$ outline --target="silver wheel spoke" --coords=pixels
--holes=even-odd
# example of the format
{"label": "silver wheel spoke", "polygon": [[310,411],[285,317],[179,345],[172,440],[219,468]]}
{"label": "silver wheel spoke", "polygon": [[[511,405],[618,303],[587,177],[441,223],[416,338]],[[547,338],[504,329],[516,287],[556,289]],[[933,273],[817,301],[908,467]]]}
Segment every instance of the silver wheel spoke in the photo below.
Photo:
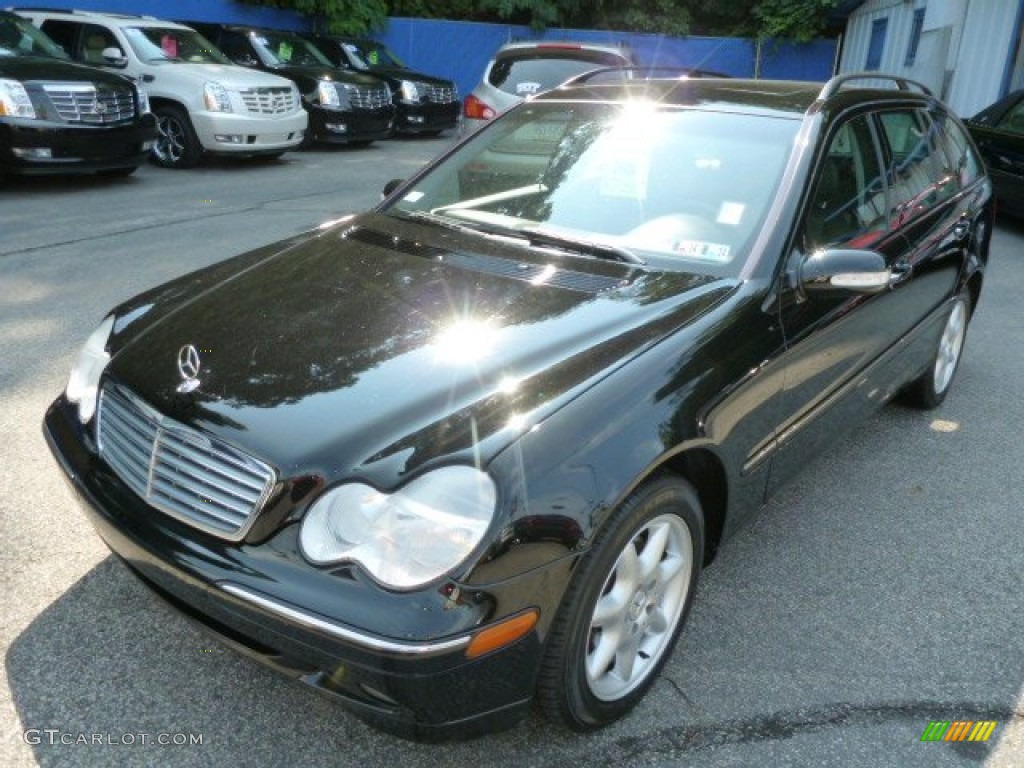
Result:
{"label": "silver wheel spoke", "polygon": [[629,683],[633,680],[634,674],[634,670],[639,650],[639,640],[627,639],[620,647],[615,657],[615,667],[613,671],[620,680],[624,683]]}
{"label": "silver wheel spoke", "polygon": [[622,635],[621,631],[616,628],[602,630],[596,646],[588,656],[586,664],[589,677],[593,679],[604,677],[608,672],[608,668],[618,652]]}
{"label": "silver wheel spoke", "polygon": [[662,524],[652,531],[639,558],[640,581],[646,582],[655,572],[664,555],[669,538],[670,530],[668,524]]}
{"label": "silver wheel spoke", "polygon": [[609,623],[622,620],[628,606],[628,602],[632,590],[616,588],[599,599],[591,623],[593,627],[602,627]]}
{"label": "silver wheel spoke", "polygon": [[665,615],[659,606],[654,609],[648,617],[647,630],[649,634],[656,635],[660,635],[664,633],[668,630],[670,625],[668,617]]}

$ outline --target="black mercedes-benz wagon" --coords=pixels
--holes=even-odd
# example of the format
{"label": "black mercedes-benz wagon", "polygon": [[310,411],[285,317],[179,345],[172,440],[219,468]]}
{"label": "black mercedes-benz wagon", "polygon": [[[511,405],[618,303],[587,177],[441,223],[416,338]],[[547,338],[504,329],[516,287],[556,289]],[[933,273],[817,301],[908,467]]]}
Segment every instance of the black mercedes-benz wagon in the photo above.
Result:
{"label": "black mercedes-benz wagon", "polygon": [[628,713],[651,685],[679,639],[704,565],[777,487],[872,411],[897,396],[922,407],[937,407],[948,394],[983,283],[992,222],[991,186],[963,124],[923,88],[902,79],[868,89],[856,74],[822,84],[687,78],[633,79],[591,73],[518,106],[397,187],[377,208],[181,277],[115,307],[87,341],[65,390],[45,415],[45,436],[103,540],[152,590],[233,645],[324,692],[380,725],[421,738],[463,735],[512,723],[536,700],[548,715],[579,731],[604,725]]}

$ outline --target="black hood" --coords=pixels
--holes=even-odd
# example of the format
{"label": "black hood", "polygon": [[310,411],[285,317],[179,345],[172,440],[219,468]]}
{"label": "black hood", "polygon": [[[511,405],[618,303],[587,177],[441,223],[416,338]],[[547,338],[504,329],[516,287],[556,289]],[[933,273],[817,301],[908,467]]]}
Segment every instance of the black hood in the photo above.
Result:
{"label": "black hood", "polygon": [[[108,372],[162,412],[214,434],[277,466],[284,475],[365,476],[386,487],[429,461],[471,458],[473,449],[491,455],[609,371],[703,311],[732,288],[734,283],[679,272],[649,272],[634,266],[583,258],[540,255],[511,245],[490,244],[479,237],[430,229],[378,214],[368,214],[268,257],[243,259],[239,268],[220,267],[218,277],[191,294],[181,287],[149,295],[146,304],[125,308],[132,332],[115,352]],[[179,395],[178,352],[188,343],[200,350],[199,389]]]}
{"label": "black hood", "polygon": [[18,56],[12,57],[0,56],[0,77],[10,78],[23,82],[43,82],[52,81],[92,83],[106,85],[123,85],[131,79],[121,75],[110,73],[99,68],[77,64],[72,62],[45,56]]}
{"label": "black hood", "polygon": [[307,92],[316,87],[318,81],[327,80],[366,87],[372,87],[381,84],[381,79],[346,69],[328,67],[292,66],[273,67],[269,71],[292,80],[298,85],[300,89]]}
{"label": "black hood", "polygon": [[404,80],[444,87],[450,87],[454,84],[449,80],[421,73],[407,68],[400,67],[379,66],[370,68],[367,72],[376,77],[384,79],[396,87],[400,81]]}

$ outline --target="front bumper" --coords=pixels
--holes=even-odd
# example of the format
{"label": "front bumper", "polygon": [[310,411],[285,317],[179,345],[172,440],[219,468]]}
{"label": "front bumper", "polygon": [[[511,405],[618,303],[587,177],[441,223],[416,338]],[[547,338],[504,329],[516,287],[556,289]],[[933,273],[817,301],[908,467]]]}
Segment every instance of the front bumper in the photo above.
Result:
{"label": "front bumper", "polygon": [[[147,144],[157,139],[156,120],[150,113],[131,124],[114,126],[88,126],[34,119],[4,118],[0,121],[0,170],[16,174],[31,175],[86,173],[139,166],[145,163],[150,153]],[[39,150],[48,150],[49,157],[40,156]]]}
{"label": "front bumper", "polygon": [[[336,699],[371,723],[402,736],[431,740],[470,735],[511,726],[528,711],[542,646],[536,630],[507,647],[470,661],[464,652],[472,631],[433,638],[400,638],[383,636],[361,627],[347,626],[329,615],[322,605],[299,604],[294,595],[324,595],[316,582],[333,581],[337,604],[344,599],[342,580],[307,566],[301,570],[305,582],[283,599],[281,574],[269,565],[281,559],[281,550],[267,552],[273,541],[256,546],[218,541],[219,550],[201,532],[183,528],[136,498],[96,454],[90,432],[79,424],[74,411],[62,396],[48,409],[43,426],[47,442],[93,526],[110,549],[158,595],[236,649]],[[381,606],[380,614],[394,620],[395,600],[405,600],[409,617],[423,612],[428,595],[390,595],[391,604]],[[488,600],[476,595],[467,609],[486,616]],[[516,596],[533,592],[532,582],[509,588]],[[499,604],[510,603],[499,595]]]}
{"label": "front bumper", "polygon": [[459,117],[461,110],[461,103],[456,101],[445,104],[423,103],[413,103],[396,101],[397,115],[395,123],[396,131],[403,133],[435,132],[455,128],[458,124]]}
{"label": "front bumper", "polygon": [[302,110],[289,116],[281,117],[256,117],[251,115],[232,113],[197,112],[192,115],[192,120],[197,136],[205,151],[212,153],[248,155],[266,153],[276,153],[298,147],[308,124],[307,114]]}
{"label": "front bumper", "polygon": [[330,143],[366,142],[390,138],[394,133],[395,115],[394,106],[389,105],[376,109],[368,109],[332,110],[316,107],[311,108],[309,129],[314,141]]}

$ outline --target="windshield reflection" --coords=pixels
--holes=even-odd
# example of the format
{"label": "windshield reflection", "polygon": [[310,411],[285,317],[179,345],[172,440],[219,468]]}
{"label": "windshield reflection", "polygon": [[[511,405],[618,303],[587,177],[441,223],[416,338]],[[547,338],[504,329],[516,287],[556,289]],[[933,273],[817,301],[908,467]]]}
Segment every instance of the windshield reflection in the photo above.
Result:
{"label": "windshield reflection", "polygon": [[719,276],[738,276],[748,246],[763,223],[793,145],[799,122],[636,101],[626,105],[537,103],[523,105],[478,134],[391,206],[395,212],[437,216],[481,232],[545,232],[653,255],[664,265]]}

